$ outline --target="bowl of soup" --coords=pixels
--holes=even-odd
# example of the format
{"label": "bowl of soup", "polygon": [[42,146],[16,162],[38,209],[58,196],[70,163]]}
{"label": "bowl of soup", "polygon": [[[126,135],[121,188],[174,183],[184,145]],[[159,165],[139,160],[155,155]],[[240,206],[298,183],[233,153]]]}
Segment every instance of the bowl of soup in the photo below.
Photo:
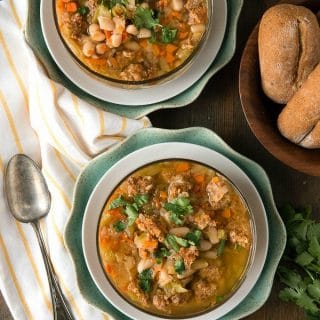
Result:
{"label": "bowl of soup", "polygon": [[262,270],[266,257],[268,245],[268,228],[263,204],[257,191],[251,181],[239,167],[224,156],[212,150],[196,145],[184,143],[162,143],[141,149],[127,156],[114,165],[103,177],[92,193],[87,205],[82,229],[84,254],[89,271],[101,293],[119,310],[133,319],[191,318],[196,319],[218,319],[230,311],[242,301],[254,286]]}

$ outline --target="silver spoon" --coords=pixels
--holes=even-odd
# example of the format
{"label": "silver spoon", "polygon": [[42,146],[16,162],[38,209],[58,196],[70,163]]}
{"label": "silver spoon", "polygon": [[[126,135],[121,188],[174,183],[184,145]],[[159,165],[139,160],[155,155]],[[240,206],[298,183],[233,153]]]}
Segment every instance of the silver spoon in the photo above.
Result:
{"label": "silver spoon", "polygon": [[25,155],[21,154],[17,154],[11,158],[6,168],[4,182],[5,192],[9,208],[12,214],[18,221],[31,224],[37,236],[43,258],[49,282],[54,315],[55,320],[60,320],[65,319],[70,320],[74,319],[67,302],[61,290],[45,245],[39,224],[39,220],[47,215],[49,211],[51,203],[51,198],[44,178],[40,170],[34,161]]}

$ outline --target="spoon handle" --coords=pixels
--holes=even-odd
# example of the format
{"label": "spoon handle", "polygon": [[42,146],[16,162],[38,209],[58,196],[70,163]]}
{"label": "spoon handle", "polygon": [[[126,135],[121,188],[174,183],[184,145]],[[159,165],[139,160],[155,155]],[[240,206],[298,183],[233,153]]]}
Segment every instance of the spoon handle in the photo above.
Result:
{"label": "spoon handle", "polygon": [[37,236],[44,262],[48,278],[51,297],[53,309],[54,317],[55,320],[74,320],[74,318],[60,287],[53,268],[50,258],[48,254],[42,234],[38,220],[31,223],[34,230]]}

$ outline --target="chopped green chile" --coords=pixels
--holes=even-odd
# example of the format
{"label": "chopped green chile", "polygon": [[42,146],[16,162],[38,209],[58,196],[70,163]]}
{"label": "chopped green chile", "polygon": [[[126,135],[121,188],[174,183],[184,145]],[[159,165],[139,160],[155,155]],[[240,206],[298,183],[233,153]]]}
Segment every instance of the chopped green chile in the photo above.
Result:
{"label": "chopped green chile", "polygon": [[[132,304],[150,313],[167,318],[172,316],[183,318],[209,310],[228,299],[244,276],[252,248],[252,226],[247,206],[239,193],[227,179],[212,169],[195,162],[182,160],[167,160],[146,165],[125,178],[115,189],[107,200],[100,219],[98,231],[98,246],[101,263],[106,275],[118,292]],[[219,203],[209,203],[209,192],[214,192],[217,187],[214,183],[219,180],[220,188],[228,191]],[[233,214],[228,218],[223,217],[221,213],[225,208],[226,204]],[[216,241],[212,234],[216,235]],[[315,292],[314,288],[309,288]]]}

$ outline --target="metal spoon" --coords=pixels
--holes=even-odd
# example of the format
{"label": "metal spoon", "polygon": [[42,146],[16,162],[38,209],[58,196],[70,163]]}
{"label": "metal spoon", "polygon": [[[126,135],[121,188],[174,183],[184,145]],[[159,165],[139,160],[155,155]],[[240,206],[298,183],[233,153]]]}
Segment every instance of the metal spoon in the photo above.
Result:
{"label": "metal spoon", "polygon": [[60,320],[65,319],[70,320],[74,319],[67,302],[61,290],[45,245],[39,224],[39,220],[47,215],[49,211],[51,203],[51,198],[44,178],[40,170],[34,161],[25,155],[21,154],[17,154],[11,158],[6,168],[4,182],[5,192],[9,209],[14,217],[21,222],[31,224],[37,236],[39,243],[45,266],[49,282],[54,315],[55,320]]}

